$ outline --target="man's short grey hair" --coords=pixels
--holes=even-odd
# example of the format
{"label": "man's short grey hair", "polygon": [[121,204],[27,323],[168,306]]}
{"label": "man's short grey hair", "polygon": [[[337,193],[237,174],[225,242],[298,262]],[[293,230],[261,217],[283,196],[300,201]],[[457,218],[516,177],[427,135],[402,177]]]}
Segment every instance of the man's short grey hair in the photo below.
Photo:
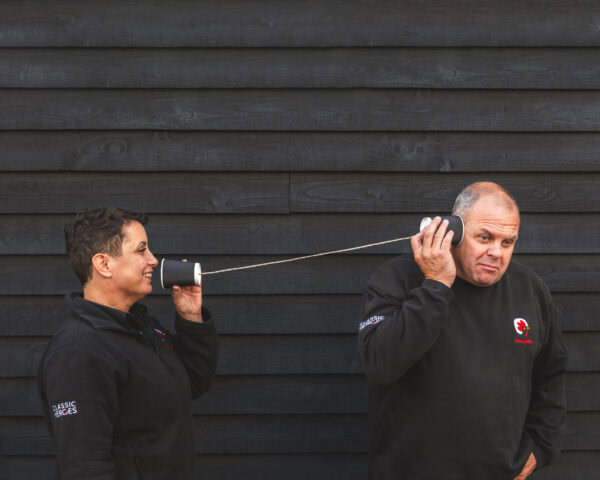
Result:
{"label": "man's short grey hair", "polygon": [[500,194],[500,198],[504,197],[503,202],[507,209],[515,208],[519,214],[519,209],[516,201],[512,195],[504,188],[497,184],[489,182],[479,182],[468,185],[458,195],[453,206],[452,215],[456,215],[464,218],[468,212],[483,195],[490,194]]}

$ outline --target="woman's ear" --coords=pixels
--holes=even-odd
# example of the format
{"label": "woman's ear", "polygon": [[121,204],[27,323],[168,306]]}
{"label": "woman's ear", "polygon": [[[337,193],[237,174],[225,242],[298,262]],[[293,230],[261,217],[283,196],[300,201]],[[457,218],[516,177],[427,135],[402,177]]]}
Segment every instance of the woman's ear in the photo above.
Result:
{"label": "woman's ear", "polygon": [[96,253],[92,259],[92,267],[98,274],[104,278],[112,278],[112,272],[110,267],[109,260],[110,260],[108,255],[103,253]]}

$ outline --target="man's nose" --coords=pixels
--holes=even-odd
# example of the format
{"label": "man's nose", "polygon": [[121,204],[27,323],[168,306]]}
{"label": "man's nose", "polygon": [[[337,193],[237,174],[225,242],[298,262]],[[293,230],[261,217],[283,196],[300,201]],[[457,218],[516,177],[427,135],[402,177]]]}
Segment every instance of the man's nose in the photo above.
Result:
{"label": "man's nose", "polygon": [[490,247],[488,251],[488,255],[492,257],[501,257],[502,253],[501,252],[501,248],[499,244],[494,244],[494,245]]}

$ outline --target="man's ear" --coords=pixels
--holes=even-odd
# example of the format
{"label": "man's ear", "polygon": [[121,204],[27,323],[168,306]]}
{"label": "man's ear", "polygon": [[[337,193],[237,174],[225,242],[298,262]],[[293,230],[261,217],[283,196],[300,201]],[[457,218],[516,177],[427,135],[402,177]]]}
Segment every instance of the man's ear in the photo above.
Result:
{"label": "man's ear", "polygon": [[112,272],[110,268],[109,261],[110,260],[108,255],[103,253],[96,253],[92,259],[92,266],[95,272],[97,272],[101,277],[106,278],[112,278]]}

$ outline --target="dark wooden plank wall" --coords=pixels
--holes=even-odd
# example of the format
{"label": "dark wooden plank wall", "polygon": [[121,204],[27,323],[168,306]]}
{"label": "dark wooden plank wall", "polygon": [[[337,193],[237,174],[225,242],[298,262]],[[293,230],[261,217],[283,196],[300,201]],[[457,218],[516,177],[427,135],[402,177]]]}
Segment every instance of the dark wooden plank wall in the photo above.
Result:
{"label": "dark wooden plank wall", "polygon": [[[600,63],[600,5],[593,0],[477,1],[202,1],[100,2],[12,0],[0,3],[0,302],[0,431],[7,479],[51,479],[54,449],[44,429],[34,376],[43,347],[61,321],[55,316],[65,292],[79,287],[63,256],[62,226],[74,211],[102,206],[119,206],[151,213],[150,236],[156,254],[200,260],[206,269],[246,264],[410,235],[423,215],[448,211],[460,187],[479,179],[497,180],[515,193],[524,214],[518,257],[539,272],[553,291],[570,351],[568,386],[569,423],[564,452],[558,464],[531,478],[581,480],[597,478],[600,470],[600,323],[597,316],[600,287]],[[394,255],[408,251],[408,244],[395,244],[362,252],[205,278],[206,300],[217,318],[223,346],[215,388],[194,404],[199,478],[361,479],[366,476],[366,385],[355,348],[359,296],[371,270]],[[159,286],[146,303],[169,319],[173,308]]]}

